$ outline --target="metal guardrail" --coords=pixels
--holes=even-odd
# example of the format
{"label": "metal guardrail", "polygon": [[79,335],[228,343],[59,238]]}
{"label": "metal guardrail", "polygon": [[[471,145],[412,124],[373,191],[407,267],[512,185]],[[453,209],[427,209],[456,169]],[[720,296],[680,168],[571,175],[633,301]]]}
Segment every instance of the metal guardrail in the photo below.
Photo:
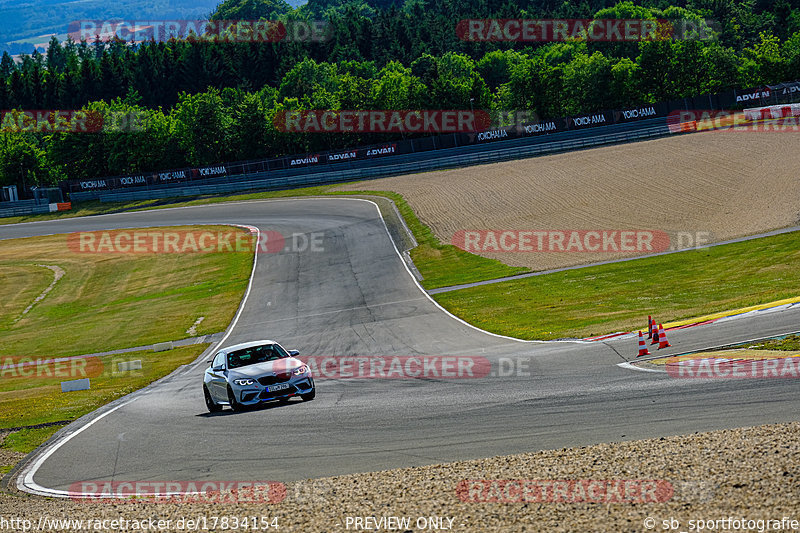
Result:
{"label": "metal guardrail", "polygon": [[26,207],[21,207],[3,208],[1,203],[0,206],[0,218],[18,216],[24,216],[34,214],[49,213],[50,211],[49,205],[34,205]]}
{"label": "metal guardrail", "polygon": [[389,163],[384,159],[273,172],[262,172],[253,174],[210,179],[195,182],[129,190],[97,191],[72,193],[71,198],[76,201],[98,199],[103,202],[149,200],[174,197],[232,193],[250,190],[276,190],[357,180],[371,179],[414,172],[421,172],[503,161],[604,145],[622,143],[671,135],[664,118],[653,120],[614,125],[576,132],[567,132],[537,137],[524,138],[397,156]]}
{"label": "metal guardrail", "polygon": [[1,202],[0,207],[5,209],[18,208],[27,208],[35,206],[40,204],[34,199],[29,199],[27,200],[19,200],[11,202]]}

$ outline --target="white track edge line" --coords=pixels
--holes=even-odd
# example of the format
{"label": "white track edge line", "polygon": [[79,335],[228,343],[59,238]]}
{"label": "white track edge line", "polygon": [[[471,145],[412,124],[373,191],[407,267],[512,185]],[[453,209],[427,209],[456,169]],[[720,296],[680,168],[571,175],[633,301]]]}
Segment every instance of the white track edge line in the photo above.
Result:
{"label": "white track edge line", "polygon": [[[250,277],[246,291],[241,301],[240,305],[234,318],[223,337],[210,351],[213,352],[220,348],[234,330],[248,301],[252,288],[258,260],[258,248],[256,245],[254,252],[253,266],[252,267]],[[256,229],[256,243],[260,243],[260,228],[253,226],[241,225],[235,224],[235,226],[248,229]],[[200,362],[195,362],[192,367],[197,366]]]}
{"label": "white track edge line", "polygon": [[[74,432],[55,443],[29,467],[24,468],[17,479],[17,486],[20,490],[40,495],[62,497],[86,497],[85,493],[77,493],[44,487],[34,481],[34,476],[43,463],[55,452],[74,437],[81,433],[106,416],[138,399],[134,398],[105,412]],[[252,287],[257,264],[258,254],[256,249],[254,253],[253,265],[248,285],[237,312],[226,333],[211,351],[217,350],[230,335],[236,326],[248,300]],[[255,226],[234,225],[240,227],[257,229],[256,239],[257,243],[260,236],[260,229]],[[198,364],[194,363],[192,368]]]}
{"label": "white track edge line", "polygon": [[494,333],[482,329],[467,322],[451,313],[437,302],[421,285],[411,271],[398,249],[383,217],[379,207],[375,202],[370,200],[357,198],[342,198],[344,199],[367,202],[373,205],[376,209],[394,250],[408,274],[422,294],[440,310],[453,319],[479,332],[495,337],[523,343],[544,343],[542,344],[559,343],[592,344],[591,342],[580,340],[554,340],[550,341],[534,340],[526,340]]}
{"label": "white track edge line", "polygon": [[635,370],[643,372],[660,373],[667,373],[666,371],[662,370],[642,368],[635,365],[630,362],[625,362],[623,363],[617,363],[617,366],[629,370]]}
{"label": "white track edge line", "polygon": [[45,496],[68,497],[71,495],[69,491],[47,488],[39,485],[34,480],[34,475],[46,460],[62,446],[97,422],[119,409],[137,400],[136,397],[113,408],[98,416],[74,432],[61,439],[55,443],[30,466],[24,468],[17,479],[17,486],[20,490],[31,493]]}

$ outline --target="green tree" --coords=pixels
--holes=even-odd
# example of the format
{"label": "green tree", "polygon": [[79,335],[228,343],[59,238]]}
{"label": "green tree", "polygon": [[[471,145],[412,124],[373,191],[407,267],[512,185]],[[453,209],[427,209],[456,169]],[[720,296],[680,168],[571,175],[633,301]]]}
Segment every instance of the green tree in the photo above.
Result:
{"label": "green tree", "polygon": [[287,13],[291,10],[291,6],[282,0],[226,0],[218,5],[216,10],[210,19],[215,20],[247,20],[272,19]]}
{"label": "green tree", "polygon": [[218,89],[211,88],[206,92],[192,95],[184,93],[180,94],[178,103],[171,114],[176,123],[176,131],[180,147],[186,152],[188,162],[192,165],[208,165],[225,161],[230,152],[226,138],[226,134],[231,123],[231,118],[224,107]]}
{"label": "green tree", "polygon": [[548,95],[552,93],[552,89],[561,83],[560,78],[561,72],[558,67],[552,67],[546,64],[545,60],[540,57],[527,57],[512,67],[509,82],[501,87],[501,92],[503,100],[500,104],[504,109],[526,111],[537,115],[543,118],[555,118],[562,115],[558,112],[554,113],[555,103],[548,101]]}
{"label": "green tree", "polygon": [[800,32],[794,34],[786,41],[782,44],[781,52],[786,70],[785,79],[796,79],[800,78]]}
{"label": "green tree", "polygon": [[420,88],[424,86],[419,78],[411,75],[411,69],[404,67],[398,62],[391,62],[380,71],[377,80],[373,83],[370,98],[375,108],[388,110],[393,109],[403,110],[408,109],[417,109],[422,107],[422,103],[419,99],[421,92]]}
{"label": "green tree", "polygon": [[231,137],[230,142],[233,149],[233,157],[238,160],[254,159],[266,156],[269,139],[267,118],[263,103],[257,94],[248,93],[244,95],[242,100],[232,108]]}
{"label": "green tree", "polygon": [[674,87],[674,51],[672,42],[667,40],[643,42],[638,45],[640,51],[637,62],[641,70],[641,79],[640,89],[645,99],[652,102],[666,100],[674,98],[676,94]]}
{"label": "green tree", "polygon": [[[660,13],[656,10],[636,4],[629,0],[617,3],[613,6],[601,9],[595,13],[594,19],[607,19],[650,20],[655,21]],[[590,40],[587,44],[588,50],[590,54],[598,51],[610,57],[625,57],[634,58],[638,51],[636,42],[599,42]]]}
{"label": "green tree", "polygon": [[52,73],[61,73],[67,68],[67,61],[66,54],[64,50],[55,35],[50,38],[46,55],[46,66],[48,71]]}
{"label": "green tree", "polygon": [[10,97],[7,78],[1,75],[0,76],[0,110],[8,109],[10,107]]}
{"label": "green tree", "polygon": [[0,76],[6,77],[10,77],[12,73],[17,70],[17,66],[11,57],[8,52],[4,51],[0,60]]}
{"label": "green tree", "polygon": [[746,60],[740,70],[741,81],[746,86],[752,86],[783,81],[783,77],[788,73],[780,49],[779,39],[773,35],[762,32],[759,36],[759,41],[743,51],[743,55]]}
{"label": "green tree", "polygon": [[15,108],[23,105],[25,101],[25,82],[19,70],[16,70],[12,72],[8,82],[8,100],[10,108]]}
{"label": "green tree", "polygon": [[33,186],[52,185],[52,180],[44,152],[36,144],[34,139],[22,133],[10,132],[0,134],[0,185],[16,185],[20,191],[27,191]]}
{"label": "green tree", "polygon": [[500,86],[506,83],[510,80],[511,69],[513,65],[520,61],[523,57],[521,53],[515,50],[497,50],[486,53],[476,64],[476,70],[490,89],[495,90]]}
{"label": "green tree", "polygon": [[621,58],[611,69],[611,77],[609,97],[610,99],[610,107],[617,108],[628,107],[643,103],[650,103],[641,92],[639,86],[640,68],[636,63],[628,58]]}
{"label": "green tree", "polygon": [[579,55],[564,67],[564,90],[563,109],[566,115],[573,115],[590,111],[599,111],[611,106],[608,98],[612,85],[612,63],[598,51],[589,56],[583,53]]}
{"label": "green tree", "polygon": [[312,59],[306,59],[296,65],[284,75],[279,87],[279,95],[281,98],[292,97],[300,98],[310,96],[315,90],[317,86],[321,87],[330,92],[335,93],[337,89],[338,75],[336,65],[332,65],[327,63],[318,63]]}
{"label": "green tree", "polygon": [[475,108],[485,109],[489,107],[490,94],[486,84],[475,69],[475,63],[469,56],[449,52],[436,59],[436,74],[429,86],[429,98],[427,104],[432,108],[455,109],[466,109]]}

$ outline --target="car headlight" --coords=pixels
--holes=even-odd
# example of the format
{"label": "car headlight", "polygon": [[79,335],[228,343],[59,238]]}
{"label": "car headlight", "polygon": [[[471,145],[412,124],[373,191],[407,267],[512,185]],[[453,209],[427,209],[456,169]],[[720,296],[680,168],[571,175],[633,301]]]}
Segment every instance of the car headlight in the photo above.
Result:
{"label": "car headlight", "polygon": [[295,375],[301,375],[306,373],[309,372],[308,366],[304,365],[303,365],[293,371],[294,376]]}
{"label": "car headlight", "polygon": [[233,381],[235,382],[234,383],[239,386],[244,386],[251,385],[255,383],[255,380],[251,379],[237,379]]}

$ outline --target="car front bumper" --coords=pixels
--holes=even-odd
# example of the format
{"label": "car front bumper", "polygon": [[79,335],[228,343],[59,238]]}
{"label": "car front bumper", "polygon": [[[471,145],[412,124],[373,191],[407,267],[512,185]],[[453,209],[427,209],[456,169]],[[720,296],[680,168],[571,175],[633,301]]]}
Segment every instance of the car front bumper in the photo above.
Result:
{"label": "car front bumper", "polygon": [[287,381],[280,383],[267,386],[261,385],[257,382],[252,385],[240,386],[233,385],[232,390],[237,400],[240,404],[249,406],[256,405],[263,402],[267,402],[291,397],[312,392],[314,389],[314,382],[311,376],[303,375],[305,376],[294,376]]}

